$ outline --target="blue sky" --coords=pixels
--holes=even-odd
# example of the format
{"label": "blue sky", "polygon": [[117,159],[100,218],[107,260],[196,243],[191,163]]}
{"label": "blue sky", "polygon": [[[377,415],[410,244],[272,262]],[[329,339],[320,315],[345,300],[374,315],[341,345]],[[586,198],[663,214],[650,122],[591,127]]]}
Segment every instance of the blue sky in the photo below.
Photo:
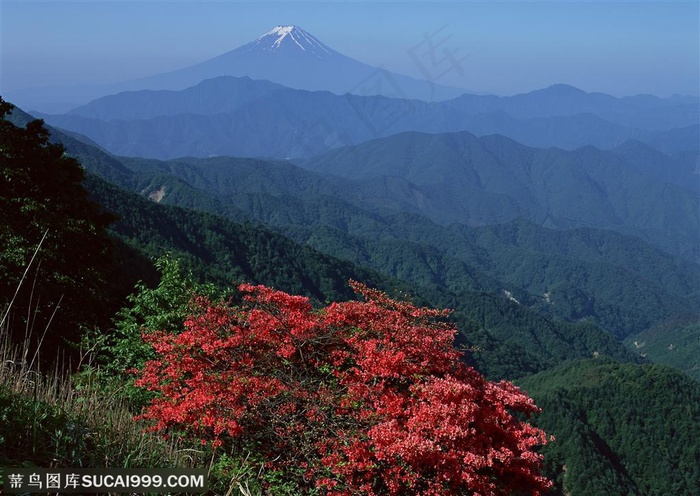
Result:
{"label": "blue sky", "polygon": [[700,7],[698,2],[438,2],[355,2],[299,2],[177,1],[171,0],[137,1],[89,0],[67,1],[0,0],[2,22],[0,91],[34,86],[121,81],[181,68],[239,47],[279,24],[296,24],[341,53],[373,65],[381,65],[400,73],[421,77],[421,64],[416,62],[416,47],[435,31],[432,40],[460,58],[461,75],[456,70],[446,73],[438,82],[477,92],[512,94],[540,88],[556,83],[568,83],[588,91],[600,91],[620,96],[645,92],[665,96],[675,93],[698,95],[700,82]]}

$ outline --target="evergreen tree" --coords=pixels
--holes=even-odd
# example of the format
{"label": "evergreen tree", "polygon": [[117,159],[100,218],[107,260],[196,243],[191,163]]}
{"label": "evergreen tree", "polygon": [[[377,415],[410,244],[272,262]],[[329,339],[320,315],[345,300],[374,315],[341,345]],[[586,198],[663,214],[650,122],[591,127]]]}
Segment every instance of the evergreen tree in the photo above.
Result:
{"label": "evergreen tree", "polygon": [[112,243],[105,231],[111,219],[82,187],[84,172],[78,161],[65,155],[63,146],[49,143],[49,133],[41,120],[35,120],[20,128],[6,118],[14,107],[0,98],[0,307],[5,326],[16,341],[29,334],[35,342],[45,334],[44,349],[52,349],[51,345],[78,340],[81,327],[97,324],[109,305],[102,292],[108,282]]}

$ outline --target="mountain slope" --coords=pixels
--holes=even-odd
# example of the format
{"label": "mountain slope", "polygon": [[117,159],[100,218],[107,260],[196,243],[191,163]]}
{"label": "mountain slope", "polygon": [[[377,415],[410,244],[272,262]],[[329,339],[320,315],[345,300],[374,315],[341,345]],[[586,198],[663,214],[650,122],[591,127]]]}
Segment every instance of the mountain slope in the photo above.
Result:
{"label": "mountain slope", "polygon": [[[698,167],[700,163],[700,150],[688,150],[678,156],[674,157],[661,152],[661,147],[657,148],[641,142],[632,140],[610,150],[628,163],[633,164],[637,170],[660,181],[680,186],[695,192],[700,192],[700,177]],[[696,127],[695,132],[698,138],[700,128]]]}
{"label": "mountain slope", "polygon": [[[427,81],[418,80],[364,64],[337,52],[324,44],[312,35],[297,26],[277,26],[255,40],[234,50],[190,67],[148,78],[132,83],[137,86],[155,88],[183,88],[209,78],[223,75],[246,76],[256,79],[266,79],[295,89],[325,90],[341,95],[346,93],[393,96],[426,100],[441,100],[458,96],[463,90],[441,86]],[[370,81],[384,82],[384,84],[370,84]]]}
{"label": "mountain slope", "polygon": [[11,92],[5,96],[25,108],[36,110],[56,108],[59,103],[63,109],[70,101],[74,107],[100,97],[126,91],[147,90],[180,90],[195,85],[203,80],[223,76],[246,76],[256,79],[264,79],[298,89],[330,91],[339,95],[347,93],[373,95],[382,95],[431,101],[450,99],[462,94],[464,90],[440,85],[429,81],[416,79],[365,64],[335,51],[298,26],[277,26],[253,41],[223,54],[193,65],[172,71],[134,80],[108,85],[85,85],[73,87],[33,88]]}
{"label": "mountain slope", "polygon": [[[138,159],[119,159],[131,172],[131,177],[123,186],[164,203],[205,210],[238,221],[252,218],[318,250],[382,272],[419,286],[433,285],[453,291],[509,292],[514,298],[547,314],[573,320],[588,318],[619,336],[625,336],[667,319],[693,314],[698,306],[700,271],[696,265],[670,256],[634,238],[588,228],[560,231],[543,228],[521,219],[504,225],[474,228],[458,225],[443,227],[417,215],[391,213],[402,206],[385,203],[379,206],[368,203],[368,196],[374,191],[352,182],[324,177],[289,163],[221,157],[214,159],[183,159],[166,162]],[[101,166],[88,157],[84,161],[87,167],[99,171]]]}
{"label": "mountain slope", "polygon": [[346,282],[351,278],[393,293],[411,294],[426,304],[442,307],[451,306],[456,309],[455,319],[460,330],[460,342],[479,348],[472,354],[472,362],[484,372],[496,377],[517,376],[542,370],[564,360],[591,356],[595,353],[634,363],[636,357],[606,332],[589,325],[570,324],[542,316],[533,311],[512,304],[502,298],[473,292],[452,293],[434,285],[411,285],[323,254],[309,247],[302,246],[272,231],[249,224],[235,224],[216,216],[170,206],[156,204],[119,189],[91,175],[87,184],[96,199],[108,210],[119,217],[111,229],[120,239],[154,257],[168,251],[183,260],[186,266],[207,280],[226,287],[243,281],[264,284],[312,297],[319,301],[344,300],[354,296]]}
{"label": "mountain slope", "polygon": [[[596,107],[583,106],[587,113],[513,117],[504,110],[509,105],[482,105],[477,102],[465,104],[464,98],[435,103],[374,96],[338,95],[329,92],[292,90],[269,82],[224,76],[205,81],[181,91],[132,91],[98,99],[63,115],[39,115],[52,124],[86,134],[116,154],[165,158],[220,155],[278,157],[306,157],[335,148],[406,131],[417,131],[434,133],[468,131],[478,135],[502,134],[530,146],[573,149],[586,145],[608,148],[617,147],[626,140],[634,139],[659,147],[667,153],[698,149],[697,126],[687,127],[690,110],[672,122],[674,129],[659,131],[641,130],[635,125],[624,126],[610,122],[592,111],[602,111]],[[539,100],[556,100],[557,90],[553,88],[516,96],[531,106]],[[656,111],[663,112],[672,104],[660,99]],[[627,112],[645,111],[649,109],[626,105]]]}
{"label": "mountain slope", "polygon": [[[118,159],[69,138],[69,150],[78,155],[88,169],[119,181],[121,185],[159,202],[201,209],[237,220],[256,219],[322,251],[380,271],[436,294],[440,305],[448,306],[461,301],[444,295],[457,292],[474,301],[476,292],[500,293],[487,307],[492,308],[497,300],[509,304],[515,315],[533,313],[529,306],[546,315],[575,320],[589,318],[620,335],[627,335],[669,318],[692,313],[694,282],[699,274],[696,266],[679,261],[632,239],[599,231],[551,231],[526,222],[475,229],[462,226],[442,227],[419,216],[368,210],[361,197],[367,193],[355,185],[328,179],[285,162],[267,162],[249,159],[191,159],[169,162],[135,159]],[[531,324],[532,317],[519,317],[501,330],[500,338],[519,349],[533,341],[554,343],[549,337],[512,339],[524,321],[529,328],[546,328],[549,324]],[[486,326],[485,315],[502,316],[490,320],[489,327],[503,321],[504,312],[488,310],[469,315]],[[526,356],[561,356],[561,352],[544,349],[520,350]],[[601,351],[610,348],[597,338],[581,349]],[[171,239],[160,234],[140,234],[140,238]],[[550,362],[539,359],[540,366],[528,365],[530,371]],[[133,232],[148,231],[134,225]]]}
{"label": "mountain slope", "polygon": [[629,348],[648,360],[679,369],[700,382],[700,319],[689,319],[675,320],[654,326],[627,338],[625,342]]}
{"label": "mountain slope", "polygon": [[[347,278],[359,279],[375,287],[408,287],[366,270],[331,258],[267,230],[248,225],[236,225],[222,218],[154,203],[125,192],[93,176],[89,176],[88,187],[106,209],[116,214],[120,220],[111,228],[122,240],[152,256],[158,255],[168,250],[185,258],[187,265],[209,280],[228,285],[242,279],[278,287],[293,292],[310,295],[320,300],[344,298],[349,291]],[[626,350],[606,332],[589,325],[574,325],[538,315],[531,310],[512,303],[500,296],[462,290],[455,293],[432,281],[422,281],[415,288],[426,302],[439,307],[454,307],[461,334],[460,342],[476,347],[472,357],[473,363],[490,375],[500,377],[515,376],[537,371],[560,361],[598,353],[621,360],[634,361],[634,355]],[[98,169],[114,177],[122,177],[123,168],[115,167],[114,159],[83,143],[79,148],[84,154],[86,167],[96,163]],[[54,131],[54,139],[66,138],[58,131]],[[126,179],[134,184],[140,181],[132,177]],[[73,138],[66,140],[69,146],[75,145]]]}
{"label": "mountain slope", "polygon": [[[471,355],[480,369],[496,377],[512,377],[550,367],[565,357],[590,356],[591,351],[609,355],[615,348],[612,337],[598,332],[583,325],[563,325],[544,318],[512,302],[494,295],[463,293],[453,295],[453,306],[458,308],[455,318],[462,332],[460,342],[477,348]],[[591,421],[581,424],[580,418],[609,410],[610,403],[616,404],[615,419],[641,418],[642,412],[637,405],[629,404],[630,391],[624,389],[621,393],[628,402],[617,405],[618,397],[603,396],[606,402],[601,405],[573,403],[577,397],[570,401],[560,401],[558,397],[551,401],[544,395],[535,396],[549,416],[558,420],[547,424],[549,431],[555,433],[562,448],[547,455],[547,464],[552,467],[550,474],[556,478],[560,472],[562,460],[569,467],[570,475],[565,480],[566,488],[574,487],[587,479],[586,488],[605,488],[613,493],[648,494],[643,488],[656,488],[666,484],[679,494],[693,494],[684,490],[694,483],[693,473],[663,476],[657,471],[649,473],[625,468],[616,460],[634,455],[637,446],[630,448],[612,444],[618,441],[617,437]],[[665,430],[657,433],[654,427],[639,427],[636,421],[625,428],[641,443],[649,443],[653,439],[664,446],[674,444],[679,432],[686,437],[694,428],[688,418],[671,414],[669,424],[674,426],[674,434]],[[644,414],[655,419],[674,411],[678,407],[676,401],[693,392],[685,383],[673,388],[675,396],[669,397],[667,391],[659,397],[655,388],[648,393],[655,402],[653,407],[642,406]],[[693,454],[686,450],[676,458],[675,451],[671,456],[685,468]],[[605,384],[616,379],[615,371],[600,371],[600,380]],[[424,296],[448,305],[449,299],[423,291]],[[581,467],[597,470],[592,476],[585,473],[580,474]],[[564,451],[572,445],[577,449],[572,453]],[[565,383],[574,384],[574,379],[564,378]],[[637,456],[631,463],[638,463],[641,456]],[[528,386],[530,393],[534,395],[536,390]],[[594,391],[590,398],[600,397]],[[606,480],[605,476],[613,478],[613,483]],[[636,369],[629,367],[629,371],[634,374]],[[644,456],[652,455],[644,451]]]}
{"label": "mountain slope", "polygon": [[[589,119],[588,132],[599,133],[598,139],[603,140],[605,135],[625,130],[665,131],[653,139],[661,141],[670,141],[674,129],[689,127],[691,134],[695,129],[695,136],[685,136],[686,144],[691,138],[697,138],[697,113],[700,103],[699,98],[660,98],[649,95],[640,95],[620,98],[600,93],[588,93],[567,85],[558,84],[532,92],[503,97],[488,95],[464,94],[455,98],[430,104],[424,101],[400,102],[401,99],[415,100],[397,92],[379,95],[390,97],[393,104],[414,107],[400,112],[393,108],[390,115],[412,118],[414,113],[417,121],[462,118],[466,116],[494,116],[490,119],[508,119],[511,126],[525,119],[536,126],[550,118],[557,117],[560,125],[567,122],[563,117],[578,116],[582,119]],[[149,94],[132,91],[124,95],[114,95],[98,99],[70,112],[87,117],[120,118],[121,107],[128,107],[141,112],[141,118],[169,115],[183,112],[171,111],[163,114],[139,108]],[[206,88],[214,98],[218,92],[227,91],[226,85],[235,85],[236,77],[223,77],[231,74],[221,69],[221,75],[212,70],[212,75],[196,79],[169,96],[190,103],[194,113],[201,114],[219,113],[225,110],[207,106],[207,100],[200,101],[200,107],[196,111],[191,88],[215,77],[219,84],[209,82],[197,92],[201,95]],[[273,79],[246,74],[241,74],[247,85],[239,82],[239,89],[249,100],[264,97],[269,88],[279,89],[271,81],[289,88],[298,89],[325,90],[342,97],[349,91],[337,92],[321,86],[317,88],[302,88]],[[368,107],[357,101],[353,103],[366,119],[374,117],[362,107]],[[369,91],[360,93],[348,92],[358,96],[370,97],[378,95]],[[101,116],[95,111],[101,108],[106,113]],[[523,128],[522,132],[525,137],[528,129]],[[120,104],[109,106],[110,101]],[[279,56],[265,52],[266,56]],[[550,132],[558,132],[553,126]],[[605,129],[596,129],[603,124]],[[246,81],[249,77],[256,81]]]}
{"label": "mountain slope", "polygon": [[117,215],[118,219],[111,228],[113,232],[133,246],[139,247],[152,256],[158,256],[167,251],[186,260],[186,265],[194,269],[196,273],[221,286],[229,286],[244,282],[269,285],[298,294],[308,295],[320,301],[350,299],[354,294],[347,284],[348,279],[364,281],[370,285],[391,290],[391,282],[377,274],[319,253],[307,247],[303,247],[280,235],[261,227],[235,224],[213,215],[154,203],[123,191],[93,176],[86,185],[96,199],[108,211]]}
{"label": "mountain slope", "polygon": [[140,119],[181,114],[213,114],[233,112],[247,103],[258,100],[285,87],[268,81],[254,81],[247,77],[234,78],[227,75],[201,81],[195,85],[180,91],[166,90],[148,90],[124,92],[99,98],[87,104],[71,110],[68,114],[106,120],[119,119],[123,120]]}
{"label": "mountain slope", "polygon": [[700,384],[673,369],[661,366],[634,366],[615,364],[604,359],[566,364],[520,381],[521,385],[544,411],[533,419],[537,425],[555,436],[555,440],[544,448],[546,473],[555,480],[555,494],[617,494],[638,495],[669,494],[693,496],[700,485],[700,445],[695,434],[700,428]]}
{"label": "mountain slope", "polygon": [[[600,358],[592,361],[566,363],[521,382],[545,410],[536,420],[558,439],[547,446],[545,463],[561,494],[693,494],[700,478],[697,432],[700,428],[700,390],[696,382],[662,367],[621,364]],[[100,199],[105,207],[121,217],[113,229],[122,239],[152,256],[168,249],[185,258],[202,277],[227,285],[240,278],[314,295],[317,299],[342,298],[348,289],[343,278],[352,276],[384,289],[407,288],[382,276],[327,257],[260,227],[236,224],[213,216],[151,202],[90,176],[87,183],[94,196]],[[434,305],[456,307],[455,317],[461,331],[460,343],[475,347],[471,353],[476,364],[496,377],[514,377],[548,368],[567,360],[595,355],[609,355],[620,361],[635,361],[610,335],[587,323],[571,324],[544,317],[501,295],[420,287],[412,290]],[[99,150],[80,143],[86,157],[108,174],[139,182],[134,171]],[[574,251],[574,245],[583,243],[589,250],[604,253],[611,248],[585,242],[584,235],[574,240],[551,234],[540,240],[541,232],[535,231],[538,246],[548,249],[554,245],[560,255]],[[528,230],[505,227],[500,238],[527,238]],[[52,421],[51,434],[60,439],[63,426],[73,428],[70,423]],[[244,161],[240,170],[255,171],[257,161]],[[232,182],[209,180],[208,184],[230,189]],[[636,262],[626,259],[625,267],[633,268]],[[58,131],[52,138],[65,139]],[[269,164],[266,171],[274,171],[274,164]],[[155,172],[163,173],[168,164]],[[273,187],[282,188],[282,180]]]}
{"label": "mountain slope", "polygon": [[377,183],[394,177],[411,184],[420,193],[420,201],[412,202],[423,214],[441,223],[454,222],[475,225],[501,223],[522,216],[546,227],[567,228],[588,226],[636,235],[674,253],[682,253],[691,260],[697,256],[700,227],[700,200],[697,195],[685,189],[660,181],[614,154],[589,147],[571,151],[529,148],[502,136],[476,137],[468,133],[437,134],[405,133],[398,135],[332,151],[299,164],[312,170],[353,180]]}
{"label": "mountain slope", "polygon": [[516,118],[550,117],[591,113],[615,124],[649,130],[661,130],[698,124],[697,110],[700,100],[696,97],[671,97],[663,99],[650,95],[638,95],[619,98],[598,92],[589,93],[569,85],[556,84],[549,87],[525,94],[503,97],[485,97],[477,95],[465,94],[457,98],[454,103],[457,108],[467,109],[471,112],[489,112],[500,110]]}

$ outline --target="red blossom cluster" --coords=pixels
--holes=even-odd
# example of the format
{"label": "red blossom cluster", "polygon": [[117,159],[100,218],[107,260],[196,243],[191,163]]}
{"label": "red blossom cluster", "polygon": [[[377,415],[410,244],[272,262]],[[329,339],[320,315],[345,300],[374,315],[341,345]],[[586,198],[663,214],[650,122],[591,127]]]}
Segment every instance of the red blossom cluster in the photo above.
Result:
{"label": "red blossom cluster", "polygon": [[158,332],[143,336],[157,352],[157,359],[147,363],[136,384],[160,393],[141,417],[153,421],[154,430],[176,430],[229,449],[255,449],[269,460],[268,467],[294,474],[299,488],[317,488],[327,494],[464,494],[503,495],[521,491],[538,495],[551,485],[539,472],[541,456],[532,449],[547,442],[545,433],[514,416],[538,411],[532,400],[509,382],[492,383],[461,361],[461,354],[453,346],[455,328],[444,321],[447,313],[393,300],[383,293],[351,281],[352,287],[366,300],[331,304],[315,311],[307,298],[291,295],[262,286],[241,285],[239,289],[245,295],[243,305],[214,304],[203,298],[196,300],[199,311],[185,322],[185,331],[177,335]]}

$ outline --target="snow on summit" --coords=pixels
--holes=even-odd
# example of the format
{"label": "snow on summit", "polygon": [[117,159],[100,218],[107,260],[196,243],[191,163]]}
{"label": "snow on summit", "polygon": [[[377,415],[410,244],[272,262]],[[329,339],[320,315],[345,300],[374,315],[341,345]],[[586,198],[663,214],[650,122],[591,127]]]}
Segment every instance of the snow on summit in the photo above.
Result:
{"label": "snow on summit", "polygon": [[[302,44],[295,38],[294,33],[296,29],[294,26],[277,26],[272,30],[267,33],[267,36],[273,35],[277,35],[278,37],[273,44],[271,48],[278,48],[286,37],[288,37],[297,45],[303,50],[306,50]],[[299,31],[297,31],[297,36],[299,35]]]}
{"label": "snow on summit", "polygon": [[249,51],[256,49],[274,52],[287,47],[308,52],[319,58],[325,54],[331,54],[331,50],[313,36],[297,26],[291,25],[284,26],[278,25],[249,44]]}
{"label": "snow on summit", "polygon": [[[402,95],[408,98],[435,101],[454,98],[464,93],[462,89],[442,87],[431,81],[421,81],[366,64],[335,51],[298,26],[280,24],[260,36],[237,48],[184,68],[139,79],[107,86],[96,85],[86,92],[79,87],[62,90],[54,88],[45,94],[46,101],[68,101],[84,105],[90,100],[126,91],[153,90],[173,90],[178,91],[198,85],[205,80],[227,76],[270,81],[290,88],[311,91],[327,91],[340,95],[351,93],[367,96],[378,94],[395,98]],[[62,93],[61,100],[50,100]],[[34,100],[41,104],[43,100]]]}

